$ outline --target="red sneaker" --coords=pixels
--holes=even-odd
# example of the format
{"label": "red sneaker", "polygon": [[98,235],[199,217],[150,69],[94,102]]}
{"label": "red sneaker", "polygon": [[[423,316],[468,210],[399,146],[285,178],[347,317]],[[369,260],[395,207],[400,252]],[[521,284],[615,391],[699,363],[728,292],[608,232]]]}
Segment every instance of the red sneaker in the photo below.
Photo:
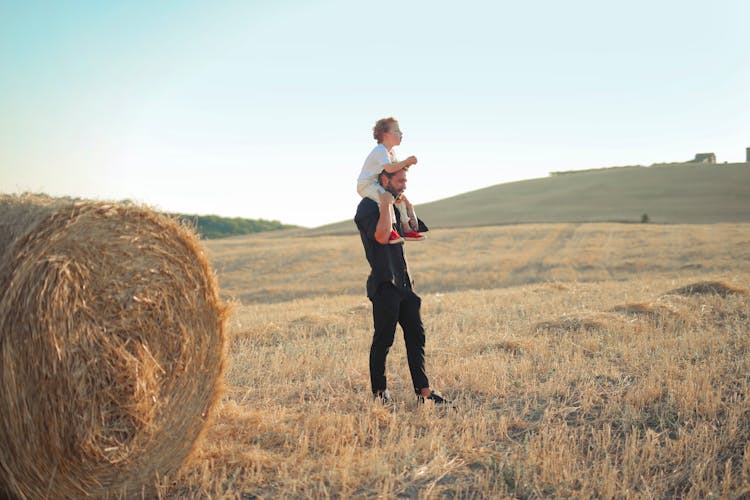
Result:
{"label": "red sneaker", "polygon": [[421,233],[415,230],[412,230],[406,233],[405,233],[403,238],[408,241],[421,241],[425,239],[427,237]]}
{"label": "red sneaker", "polygon": [[396,244],[403,243],[403,238],[394,230],[393,229],[389,237],[389,244]]}

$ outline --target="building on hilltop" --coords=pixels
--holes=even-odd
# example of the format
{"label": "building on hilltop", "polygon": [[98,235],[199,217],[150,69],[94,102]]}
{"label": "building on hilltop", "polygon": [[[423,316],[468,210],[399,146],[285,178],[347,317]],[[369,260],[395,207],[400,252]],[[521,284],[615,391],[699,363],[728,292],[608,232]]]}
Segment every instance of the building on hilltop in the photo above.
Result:
{"label": "building on hilltop", "polygon": [[701,163],[716,164],[716,157],[714,153],[699,153],[695,155],[695,158],[690,162],[695,163]]}

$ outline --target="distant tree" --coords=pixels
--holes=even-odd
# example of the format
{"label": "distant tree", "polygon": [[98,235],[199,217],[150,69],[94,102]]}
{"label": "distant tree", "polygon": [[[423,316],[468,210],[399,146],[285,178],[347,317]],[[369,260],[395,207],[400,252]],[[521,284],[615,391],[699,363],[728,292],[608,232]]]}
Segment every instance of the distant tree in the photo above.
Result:
{"label": "distant tree", "polygon": [[297,227],[292,225],[287,225],[275,220],[235,218],[230,218],[211,215],[173,214],[177,217],[191,224],[202,237],[208,239],[214,239],[232,236]]}
{"label": "distant tree", "polygon": [[643,213],[641,217],[641,223],[648,223],[650,219],[647,213]]}

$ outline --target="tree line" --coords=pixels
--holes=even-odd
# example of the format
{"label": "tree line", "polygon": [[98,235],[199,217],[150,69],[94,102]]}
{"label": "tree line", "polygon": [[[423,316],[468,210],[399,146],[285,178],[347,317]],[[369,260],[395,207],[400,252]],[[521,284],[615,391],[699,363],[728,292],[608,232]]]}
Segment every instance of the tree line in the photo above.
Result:
{"label": "tree line", "polygon": [[214,215],[170,214],[186,222],[195,228],[197,233],[203,238],[210,239],[214,239],[260,232],[278,230],[299,227],[297,226],[284,224],[276,220],[254,219],[249,219],[237,217],[223,217]]}

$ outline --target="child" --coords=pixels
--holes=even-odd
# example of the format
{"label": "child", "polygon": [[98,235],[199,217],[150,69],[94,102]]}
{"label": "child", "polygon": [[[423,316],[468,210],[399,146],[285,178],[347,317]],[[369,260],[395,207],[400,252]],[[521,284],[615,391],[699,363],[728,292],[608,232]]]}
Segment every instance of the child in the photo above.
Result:
{"label": "child", "polygon": [[[364,163],[358,179],[357,190],[362,197],[369,197],[380,205],[380,194],[386,191],[378,182],[381,171],[386,170],[389,174],[418,163],[416,157],[412,156],[403,161],[398,161],[392,148],[401,144],[402,135],[397,120],[391,117],[378,120],[373,128],[373,135],[379,144],[370,153]],[[392,230],[389,240],[389,244],[402,243],[404,239],[411,241],[422,241],[426,237],[417,231],[417,218],[412,206],[409,211],[405,202],[397,200],[395,205],[399,210],[404,234],[403,239],[396,230]],[[396,223],[395,213],[391,213],[392,223]]]}

